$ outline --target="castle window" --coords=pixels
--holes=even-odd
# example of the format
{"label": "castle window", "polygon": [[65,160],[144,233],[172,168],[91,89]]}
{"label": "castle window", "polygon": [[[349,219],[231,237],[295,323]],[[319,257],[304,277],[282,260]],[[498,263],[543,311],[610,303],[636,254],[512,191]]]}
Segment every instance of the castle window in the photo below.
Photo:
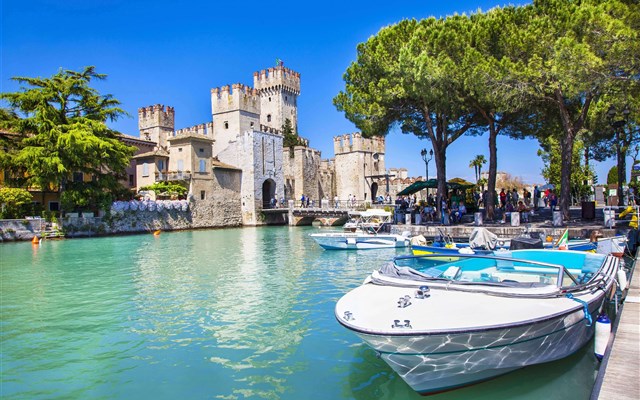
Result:
{"label": "castle window", "polygon": [[268,101],[271,102],[271,97],[268,97]]}
{"label": "castle window", "polygon": [[206,161],[202,159],[203,160],[199,160],[199,172],[201,173],[205,173],[206,171]]}
{"label": "castle window", "polygon": [[267,117],[267,122],[271,122],[271,114],[268,114]]}
{"label": "castle window", "polygon": [[224,129],[229,129],[229,125],[228,121],[225,121],[224,124]]}
{"label": "castle window", "polygon": [[285,101],[289,100],[288,99],[287,95],[286,97],[285,95]]}
{"label": "castle window", "polygon": [[149,141],[151,140],[150,135],[148,132],[144,132],[145,139]]}
{"label": "castle window", "polygon": [[182,152],[182,148],[178,148],[178,152]]}
{"label": "castle window", "polygon": [[49,204],[49,211],[59,211],[59,202],[55,201],[50,201]]}
{"label": "castle window", "polygon": [[134,176],[133,174],[129,174],[129,186],[134,186]]}
{"label": "castle window", "polygon": [[204,190],[200,192],[200,198],[201,200],[205,200],[205,192]]}
{"label": "castle window", "polygon": [[202,153],[204,152],[204,148],[199,148],[199,152]]}
{"label": "castle window", "polygon": [[145,177],[149,176],[149,165],[148,163],[144,163],[143,165],[142,172],[142,176]]}
{"label": "castle window", "polygon": [[254,122],[250,122],[250,127],[253,128],[254,126]]}

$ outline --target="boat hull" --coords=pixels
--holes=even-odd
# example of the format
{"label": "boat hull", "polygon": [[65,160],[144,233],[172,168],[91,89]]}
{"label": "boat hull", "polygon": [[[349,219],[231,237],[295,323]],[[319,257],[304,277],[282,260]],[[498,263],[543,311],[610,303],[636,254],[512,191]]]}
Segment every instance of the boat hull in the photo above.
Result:
{"label": "boat hull", "polygon": [[407,247],[409,244],[409,238],[399,235],[361,235],[344,233],[346,234],[312,234],[311,237],[323,248],[327,250],[361,250],[387,248],[396,248]]}
{"label": "boat hull", "polygon": [[[590,326],[584,320],[582,310],[548,320],[516,327],[461,333],[454,333],[439,335],[409,336],[381,336],[355,332],[359,337],[379,353],[381,357],[412,389],[422,394],[431,394],[449,390],[490,379],[529,365],[543,363],[564,358],[575,352],[585,345],[594,334],[594,325]],[[594,321],[602,303],[601,299],[591,305]]]}

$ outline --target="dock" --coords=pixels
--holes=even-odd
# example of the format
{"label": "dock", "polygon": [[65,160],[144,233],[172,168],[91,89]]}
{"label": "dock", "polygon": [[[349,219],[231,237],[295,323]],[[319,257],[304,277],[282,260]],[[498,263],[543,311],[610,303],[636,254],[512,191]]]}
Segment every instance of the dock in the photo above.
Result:
{"label": "dock", "polygon": [[640,274],[636,269],[638,265],[637,255],[633,265],[630,285],[619,315],[619,319],[614,327],[614,333],[607,349],[607,353],[603,361],[590,400],[613,400],[640,399]]}

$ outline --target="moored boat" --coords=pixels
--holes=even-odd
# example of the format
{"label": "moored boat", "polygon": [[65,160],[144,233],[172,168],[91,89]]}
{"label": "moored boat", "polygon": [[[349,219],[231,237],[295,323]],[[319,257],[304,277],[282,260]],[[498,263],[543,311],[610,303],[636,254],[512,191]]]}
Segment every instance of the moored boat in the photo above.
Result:
{"label": "moored boat", "polygon": [[405,247],[409,246],[410,240],[408,232],[402,235],[381,232],[386,224],[391,222],[392,213],[382,210],[372,209],[356,213],[351,214],[352,219],[348,228],[345,228],[342,232],[336,231],[319,233],[315,233],[310,235],[322,248],[329,250],[348,250],[353,249],[357,250],[401,247]]}
{"label": "moored boat", "polygon": [[583,346],[593,335],[595,321],[613,284],[620,265],[619,258],[599,254],[573,251],[533,250],[518,250],[495,256],[461,255],[454,261],[438,260],[438,256],[402,256],[371,274],[362,285],[343,296],[336,305],[335,314],[340,324],[354,332],[370,346],[417,392],[426,394],[449,390],[491,378],[525,366],[559,359],[568,356]]}

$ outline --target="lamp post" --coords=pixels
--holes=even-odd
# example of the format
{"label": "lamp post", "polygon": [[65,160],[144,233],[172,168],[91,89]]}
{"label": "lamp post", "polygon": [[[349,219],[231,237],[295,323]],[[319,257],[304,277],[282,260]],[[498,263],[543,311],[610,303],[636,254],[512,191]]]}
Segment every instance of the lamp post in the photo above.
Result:
{"label": "lamp post", "polygon": [[[426,173],[425,182],[429,180],[428,167],[429,163],[433,157],[433,149],[430,149],[428,153],[427,150],[423,148],[421,151],[421,155],[423,160],[424,160],[426,167]],[[429,201],[429,197],[428,199],[429,193],[429,188],[427,188],[427,204]],[[428,159],[427,155],[429,155]]]}
{"label": "lamp post", "polygon": [[[425,180],[426,182],[429,178],[428,169],[429,162],[432,160],[433,156],[433,149],[430,149],[428,153],[426,149],[422,149],[421,152],[422,159],[424,160],[426,167],[426,176]],[[427,155],[429,155],[428,159]]]}
{"label": "lamp post", "polygon": [[[629,117],[630,111],[628,106],[625,106],[620,114],[612,104],[607,111],[607,117],[616,137],[616,143],[618,175],[617,193],[618,199],[618,206],[624,206],[623,195],[623,181],[625,180],[626,170],[626,165],[625,161],[626,151],[623,151],[623,146],[626,150],[627,145],[623,145],[623,140],[622,135],[624,132],[624,127],[627,123]],[[627,142],[626,137],[624,142]]]}

